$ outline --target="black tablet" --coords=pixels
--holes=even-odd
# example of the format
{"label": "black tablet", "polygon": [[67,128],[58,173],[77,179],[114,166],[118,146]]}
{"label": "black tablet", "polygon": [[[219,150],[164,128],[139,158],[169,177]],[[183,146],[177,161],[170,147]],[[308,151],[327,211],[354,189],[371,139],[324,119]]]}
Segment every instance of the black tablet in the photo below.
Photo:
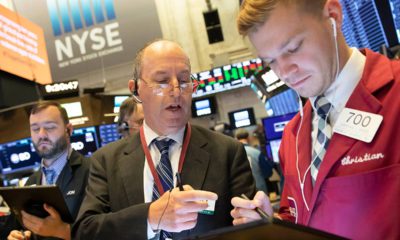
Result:
{"label": "black tablet", "polygon": [[17,218],[21,221],[21,210],[41,218],[47,217],[50,214],[44,209],[43,204],[46,203],[50,205],[56,209],[64,222],[71,223],[73,222],[73,218],[70,213],[59,187],[55,185],[49,186],[36,186],[14,187],[0,187],[0,194],[9,206],[11,211],[15,214]]}
{"label": "black tablet", "polygon": [[241,225],[222,228],[202,234],[202,235],[189,238],[189,240],[229,240],[233,239],[248,240],[259,240],[272,239],[289,240],[293,239],[300,240],[340,240],[347,239],[332,234],[289,222],[274,218],[270,221],[262,220]]}

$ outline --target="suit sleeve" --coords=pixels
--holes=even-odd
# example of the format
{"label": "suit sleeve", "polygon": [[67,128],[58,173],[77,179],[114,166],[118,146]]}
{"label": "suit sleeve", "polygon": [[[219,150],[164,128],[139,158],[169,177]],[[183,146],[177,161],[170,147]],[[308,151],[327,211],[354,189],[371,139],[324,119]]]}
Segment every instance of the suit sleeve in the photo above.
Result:
{"label": "suit sleeve", "polygon": [[73,226],[72,231],[73,239],[95,239],[99,240],[106,239],[112,239],[118,232],[118,239],[147,239],[147,219],[149,204],[137,204],[114,212],[111,205],[109,192],[113,186],[109,186],[107,179],[107,170],[105,160],[101,154],[98,154],[92,157],[92,163],[89,176],[88,185],[85,198],[80,209],[77,220]]}
{"label": "suit sleeve", "polygon": [[235,143],[234,150],[232,149],[230,152],[234,153],[230,166],[230,182],[232,197],[239,196],[243,193],[252,198],[255,195],[256,191],[254,179],[252,174],[245,150],[243,145],[239,143]]}

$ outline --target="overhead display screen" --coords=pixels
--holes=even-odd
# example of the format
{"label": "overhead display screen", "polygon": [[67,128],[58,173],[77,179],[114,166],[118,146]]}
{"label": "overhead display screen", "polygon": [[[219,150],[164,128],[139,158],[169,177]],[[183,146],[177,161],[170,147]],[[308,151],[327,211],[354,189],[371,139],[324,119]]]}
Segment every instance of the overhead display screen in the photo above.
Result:
{"label": "overhead display screen", "polygon": [[0,6],[0,70],[5,71],[23,78],[43,84],[47,84],[52,82],[46,47],[45,42],[44,33],[41,27],[20,16],[1,5]]}
{"label": "overhead display screen", "polygon": [[254,73],[263,69],[262,63],[262,59],[256,58],[258,59],[254,59],[220,67],[214,68],[208,71],[192,74],[198,80],[199,84],[197,91],[193,93],[193,97],[198,97],[219,92],[233,89],[241,87],[248,86],[251,84],[251,80],[249,76]]}

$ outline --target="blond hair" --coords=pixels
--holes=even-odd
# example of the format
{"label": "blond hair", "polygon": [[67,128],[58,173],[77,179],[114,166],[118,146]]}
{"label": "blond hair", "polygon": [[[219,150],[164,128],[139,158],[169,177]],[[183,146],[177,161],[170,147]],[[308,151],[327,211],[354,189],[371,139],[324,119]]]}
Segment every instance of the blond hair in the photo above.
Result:
{"label": "blond hair", "polygon": [[237,18],[237,26],[240,34],[244,36],[247,35],[251,32],[256,31],[258,27],[262,25],[267,21],[270,16],[271,12],[275,9],[278,4],[283,4],[288,7],[294,6],[298,7],[299,11],[311,14],[318,17],[322,17],[322,11],[327,0],[266,0],[244,0],[241,5],[239,14]]}

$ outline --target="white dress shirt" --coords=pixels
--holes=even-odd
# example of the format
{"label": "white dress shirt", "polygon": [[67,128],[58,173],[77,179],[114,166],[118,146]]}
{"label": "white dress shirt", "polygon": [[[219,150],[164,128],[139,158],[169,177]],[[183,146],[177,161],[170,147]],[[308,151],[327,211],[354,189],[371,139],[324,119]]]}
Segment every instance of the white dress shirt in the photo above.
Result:
{"label": "white dress shirt", "polygon": [[[180,154],[182,149],[185,127],[176,132],[178,133],[165,136],[160,136],[151,129],[146,123],[145,120],[143,124],[144,130],[144,136],[152,158],[154,166],[156,167],[160,161],[161,154],[158,149],[152,141],[155,139],[160,140],[165,138],[174,139],[174,144],[170,145],[169,152],[169,157],[171,164],[173,174],[173,178],[174,186],[176,186],[176,172],[178,171]],[[143,176],[144,192],[144,199],[146,203],[152,202],[154,179],[147,161],[145,156],[144,172]],[[148,240],[154,237],[156,233],[152,231],[150,226],[148,223]]]}
{"label": "white dress shirt", "polygon": [[[330,124],[333,128],[341,112],[344,108],[347,102],[354,90],[357,85],[361,79],[366,61],[366,57],[356,48],[351,48],[352,53],[349,59],[345,65],[335,81],[329,87],[324,94],[327,99],[332,105],[332,107],[329,113],[329,118]],[[314,110],[313,112],[312,125],[312,146],[311,151],[313,151],[314,143],[315,143],[318,130],[318,119],[315,108],[314,103],[317,97],[310,97],[311,104]]]}

